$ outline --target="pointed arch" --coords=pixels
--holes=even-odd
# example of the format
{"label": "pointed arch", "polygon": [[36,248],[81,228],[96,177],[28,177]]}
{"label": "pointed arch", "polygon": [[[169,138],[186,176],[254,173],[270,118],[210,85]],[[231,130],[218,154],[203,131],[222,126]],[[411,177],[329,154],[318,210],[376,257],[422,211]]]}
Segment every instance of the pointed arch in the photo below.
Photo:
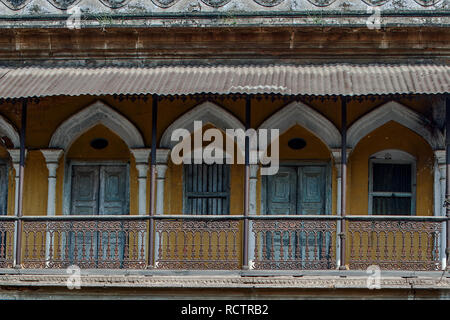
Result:
{"label": "pointed arch", "polygon": [[430,121],[426,118],[418,113],[395,101],[390,101],[365,115],[356,121],[347,131],[347,142],[349,148],[355,148],[359,141],[373,131],[390,121],[394,121],[418,134],[427,141],[433,150],[443,148],[444,142],[444,138],[442,134],[439,130],[432,131]]}
{"label": "pointed arch", "polygon": [[211,102],[207,101],[195,107],[181,116],[170,125],[163,133],[160,143],[160,148],[172,148],[177,142],[171,141],[172,132],[177,129],[185,129],[192,133],[194,128],[194,121],[202,121],[203,125],[210,124],[219,129],[225,130],[228,129],[240,129],[245,130],[243,123],[237,118],[223,108]]}
{"label": "pointed arch", "polygon": [[338,129],[334,125],[333,123],[309,106],[301,102],[293,102],[284,107],[262,123],[258,129],[270,129],[276,128],[280,130],[280,136],[293,126],[298,125],[305,128],[313,133],[331,149],[339,148],[341,144],[341,135]]}
{"label": "pointed arch", "polygon": [[4,136],[8,137],[11,141],[15,149],[20,147],[20,138],[19,134],[16,129],[7,119],[0,115],[0,138]]}
{"label": "pointed arch", "polygon": [[104,125],[115,133],[127,144],[129,148],[144,148],[144,141],[140,132],[130,121],[107,105],[100,101],[98,101],[72,116],[61,124],[54,133],[51,138],[49,145],[50,148],[59,148],[67,151],[75,140],[84,133],[98,124]]}

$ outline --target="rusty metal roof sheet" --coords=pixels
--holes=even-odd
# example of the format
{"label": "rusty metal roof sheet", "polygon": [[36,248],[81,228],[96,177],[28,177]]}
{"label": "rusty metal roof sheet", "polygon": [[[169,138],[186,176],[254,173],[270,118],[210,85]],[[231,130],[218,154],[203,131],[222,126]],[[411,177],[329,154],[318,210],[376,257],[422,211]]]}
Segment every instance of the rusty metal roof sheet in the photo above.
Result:
{"label": "rusty metal roof sheet", "polygon": [[340,95],[353,96],[357,95],[410,94],[440,94],[449,92],[450,76],[450,65],[364,65],[338,64],[336,65],[311,65],[307,66],[295,65],[237,66],[171,66],[144,68],[107,67],[101,68],[50,68],[36,67],[14,68],[0,68],[0,98],[16,98],[66,95],[70,96],[87,95],[135,94],[181,95],[201,93],[229,94],[234,93],[256,94],[261,93],[272,93],[290,95]]}

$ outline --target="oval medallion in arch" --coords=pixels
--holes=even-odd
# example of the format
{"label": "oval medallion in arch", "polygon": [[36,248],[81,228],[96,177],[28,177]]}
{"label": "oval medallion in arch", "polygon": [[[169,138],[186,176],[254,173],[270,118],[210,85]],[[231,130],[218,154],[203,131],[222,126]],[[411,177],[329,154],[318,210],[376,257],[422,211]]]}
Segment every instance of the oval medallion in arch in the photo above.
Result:
{"label": "oval medallion in arch", "polygon": [[26,6],[31,0],[0,0],[3,3],[9,8],[12,10],[19,10]]}
{"label": "oval medallion in arch", "polygon": [[271,7],[279,5],[281,3],[285,1],[283,0],[253,0],[260,5],[268,7]]}
{"label": "oval medallion in arch", "polygon": [[204,3],[209,6],[214,7],[220,7],[225,5],[231,1],[232,0],[200,0]]}
{"label": "oval medallion in arch", "polygon": [[175,4],[179,0],[152,0],[153,3],[157,6],[163,8],[168,8]]}
{"label": "oval medallion in arch", "polygon": [[122,7],[127,4],[130,0],[100,0],[104,5],[113,9],[119,8]]}
{"label": "oval medallion in arch", "polygon": [[321,7],[325,7],[330,5],[336,1],[337,0],[308,0],[308,1],[316,6]]}
{"label": "oval medallion in arch", "polygon": [[421,5],[426,7],[435,5],[441,1],[442,0],[415,0],[415,2]]}
{"label": "oval medallion in arch", "polygon": [[371,6],[379,6],[383,5],[389,1],[390,0],[362,0],[362,1]]}
{"label": "oval medallion in arch", "polygon": [[76,4],[82,0],[46,0],[55,7],[62,10],[66,10],[72,7]]}

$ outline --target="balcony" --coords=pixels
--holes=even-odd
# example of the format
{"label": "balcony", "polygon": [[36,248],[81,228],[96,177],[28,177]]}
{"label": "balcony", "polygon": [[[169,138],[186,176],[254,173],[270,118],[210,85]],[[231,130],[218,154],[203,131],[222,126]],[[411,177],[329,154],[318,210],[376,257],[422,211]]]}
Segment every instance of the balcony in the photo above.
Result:
{"label": "balcony", "polygon": [[[395,216],[348,216],[344,218],[330,215],[314,216],[211,216],[161,215],[152,217],[146,216],[58,216],[54,217],[26,216],[20,218],[8,216],[0,216],[0,268],[15,268],[15,254],[20,254],[20,266],[25,269],[60,269],[75,265],[83,269],[123,269],[184,270],[236,270],[247,269],[244,257],[248,257],[248,269],[256,271],[279,270],[336,270],[343,259],[347,270],[365,270],[373,264],[384,270],[419,271],[442,271],[442,262],[445,257],[445,242],[443,236],[445,217]],[[343,225],[345,232],[339,232]]]}

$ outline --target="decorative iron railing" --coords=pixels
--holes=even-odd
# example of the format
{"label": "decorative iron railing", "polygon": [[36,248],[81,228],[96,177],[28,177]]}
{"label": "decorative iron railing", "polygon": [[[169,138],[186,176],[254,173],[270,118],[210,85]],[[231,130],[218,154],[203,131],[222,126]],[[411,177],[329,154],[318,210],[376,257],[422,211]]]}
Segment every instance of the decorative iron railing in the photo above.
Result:
{"label": "decorative iron railing", "polygon": [[317,216],[313,217],[301,216],[280,217],[268,216],[261,216],[262,219],[252,221],[252,228],[255,243],[253,264],[255,269],[284,269],[297,270],[310,269],[314,270],[331,269],[336,269],[336,229],[337,225],[336,220],[331,216]]}
{"label": "decorative iron railing", "polygon": [[442,266],[441,259],[444,252],[442,249],[442,223],[439,218],[429,217],[403,217],[381,216],[351,217],[347,221],[348,249],[350,255],[349,264],[350,269],[365,269],[371,265],[378,265],[381,269],[394,270],[440,270]]}
{"label": "decorative iron railing", "polygon": [[9,268],[13,267],[14,261],[14,250],[15,224],[14,220],[7,217],[1,217],[3,218],[0,222],[0,268]]}
{"label": "decorative iron railing", "polygon": [[[182,215],[128,216],[26,216],[22,217],[0,216],[0,268],[10,268],[19,266],[23,268],[65,268],[72,265],[87,269],[96,268],[121,269],[204,270],[237,270],[243,267],[244,250],[248,249],[249,267],[256,270],[329,270],[338,268],[338,260],[344,261],[350,270],[363,270],[372,265],[388,270],[441,270],[445,258],[446,243],[443,232],[447,217],[393,216],[348,216],[344,218],[331,215],[309,216],[280,216],[276,215],[242,216],[196,216]],[[341,239],[340,235],[345,235],[346,242],[343,260],[338,248]],[[345,219],[346,230],[340,233],[340,223]],[[244,231],[246,218],[248,222],[248,237]]]}
{"label": "decorative iron railing", "polygon": [[240,238],[241,234],[240,221],[230,219],[230,216],[221,216],[222,220],[216,216],[204,217],[186,216],[182,219],[160,220],[155,223],[157,239],[156,248],[156,267],[162,269],[196,269],[200,270],[223,269],[238,269],[242,266],[240,260],[241,254]]}

